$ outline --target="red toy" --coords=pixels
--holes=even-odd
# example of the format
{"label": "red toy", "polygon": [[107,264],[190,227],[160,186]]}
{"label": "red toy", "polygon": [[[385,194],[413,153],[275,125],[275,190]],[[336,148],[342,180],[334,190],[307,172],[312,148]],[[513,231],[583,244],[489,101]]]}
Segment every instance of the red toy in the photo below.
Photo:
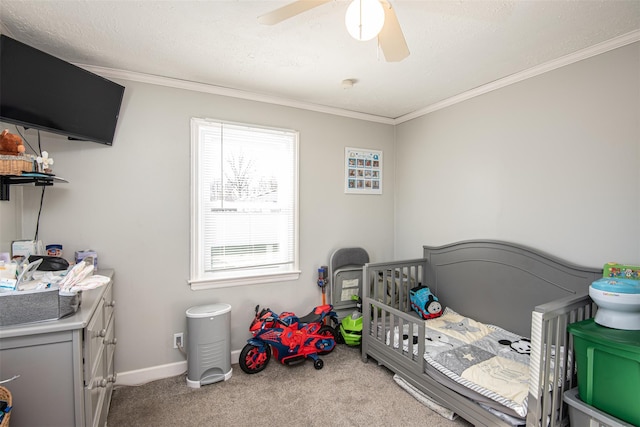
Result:
{"label": "red toy", "polygon": [[332,326],[324,325],[324,319],[329,318],[337,323],[337,317],[332,305],[326,304],[314,308],[312,312],[301,318],[290,312],[284,312],[279,315],[267,308],[260,310],[258,305],[255,310],[256,314],[250,326],[250,331],[253,335],[242,350],[239,359],[239,365],[244,372],[250,374],[262,371],[267,365],[271,357],[272,351],[280,362],[284,364],[290,364],[310,358],[314,361],[314,367],[320,370],[323,366],[323,362],[318,356],[332,351],[336,344],[336,331]]}

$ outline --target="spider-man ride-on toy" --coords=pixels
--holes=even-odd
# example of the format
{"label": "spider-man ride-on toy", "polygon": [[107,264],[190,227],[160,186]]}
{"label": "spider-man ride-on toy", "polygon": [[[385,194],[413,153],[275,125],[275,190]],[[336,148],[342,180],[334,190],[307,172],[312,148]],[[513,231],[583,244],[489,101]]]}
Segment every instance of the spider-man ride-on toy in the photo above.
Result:
{"label": "spider-man ride-on toy", "polygon": [[326,304],[314,308],[312,312],[301,318],[290,312],[284,312],[279,315],[267,308],[261,310],[256,306],[255,317],[250,326],[250,331],[253,335],[242,350],[239,359],[239,365],[244,372],[251,374],[262,371],[267,365],[271,357],[272,351],[278,360],[284,364],[290,364],[302,361],[307,358],[312,358],[315,369],[322,369],[323,361],[317,356],[331,352],[336,344],[336,331],[332,326],[323,324],[327,317],[337,324],[337,316],[331,304]]}

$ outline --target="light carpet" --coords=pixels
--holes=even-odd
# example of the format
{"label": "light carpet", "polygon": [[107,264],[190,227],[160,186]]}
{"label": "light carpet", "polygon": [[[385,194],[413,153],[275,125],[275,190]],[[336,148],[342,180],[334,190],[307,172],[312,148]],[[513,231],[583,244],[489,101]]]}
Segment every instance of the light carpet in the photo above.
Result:
{"label": "light carpet", "polygon": [[253,426],[257,425],[274,426],[419,426],[442,427],[471,425],[462,419],[448,420],[429,409],[401,388],[393,379],[393,373],[370,359],[368,363],[362,363],[359,348],[338,345],[331,354],[323,355],[324,367],[317,371],[310,360],[291,366],[282,365],[274,357],[262,372],[250,375],[243,372],[238,365],[233,365],[233,375],[228,381],[209,384],[197,389],[187,387],[185,374],[136,386],[119,387],[114,390],[107,423],[108,427],[133,426]]}

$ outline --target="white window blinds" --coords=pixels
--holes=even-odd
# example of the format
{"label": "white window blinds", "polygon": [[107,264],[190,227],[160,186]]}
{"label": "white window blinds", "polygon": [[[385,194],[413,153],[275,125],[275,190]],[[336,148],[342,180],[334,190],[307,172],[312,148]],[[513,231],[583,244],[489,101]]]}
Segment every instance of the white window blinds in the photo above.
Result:
{"label": "white window blinds", "polygon": [[197,191],[192,191],[196,226],[193,237],[198,241],[196,249],[192,247],[192,259],[198,260],[192,266],[192,280],[245,278],[293,271],[297,269],[297,133],[293,131],[273,129],[198,119],[193,119],[192,127],[192,149],[194,153],[192,163],[197,172],[192,172],[192,183]]}

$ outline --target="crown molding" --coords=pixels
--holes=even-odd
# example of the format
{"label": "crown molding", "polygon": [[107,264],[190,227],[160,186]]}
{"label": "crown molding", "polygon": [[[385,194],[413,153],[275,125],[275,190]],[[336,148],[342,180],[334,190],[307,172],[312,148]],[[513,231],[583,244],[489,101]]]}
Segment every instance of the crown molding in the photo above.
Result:
{"label": "crown molding", "polygon": [[636,42],[640,41],[640,29],[595,45],[526,70],[508,76],[465,92],[399,117],[394,120],[394,125],[399,124],[470,99],[475,97],[545,73],[565,66],[609,51]]}
{"label": "crown molding", "polygon": [[635,42],[640,41],[640,29],[631,32],[526,70],[519,72],[459,94],[396,118],[390,118],[298,101],[286,98],[261,94],[213,85],[178,79],[142,73],[82,64],[74,64],[104,77],[134,81],[242,99],[301,109],[384,124],[397,125],[481,95],[539,75]]}
{"label": "crown molding", "polygon": [[254,101],[301,109],[379,123],[394,125],[394,119],[390,118],[309,103],[303,102],[281,97],[267,95],[202,83],[154,75],[83,64],[75,63],[75,65],[106,78],[110,78],[141,82],[162,86],[206,93]]}

